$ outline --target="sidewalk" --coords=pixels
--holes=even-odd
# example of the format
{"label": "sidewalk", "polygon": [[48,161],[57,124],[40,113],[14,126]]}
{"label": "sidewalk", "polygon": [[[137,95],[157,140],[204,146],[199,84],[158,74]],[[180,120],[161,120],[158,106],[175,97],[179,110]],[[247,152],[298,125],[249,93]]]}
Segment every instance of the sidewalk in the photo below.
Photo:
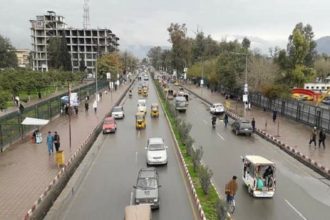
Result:
{"label": "sidewalk", "polygon": [[3,153],[0,154],[0,219],[23,219],[25,214],[44,191],[49,184],[58,173],[58,168],[54,160],[54,155],[50,156],[48,154],[46,139],[48,131],[57,131],[60,136],[61,142],[61,150],[64,150],[65,162],[73,155],[76,149],[83,144],[85,140],[92,131],[102,119],[111,109],[112,106],[130,84],[121,85],[114,93],[103,93],[102,99],[98,104],[97,112],[95,115],[92,105],[94,98],[91,96],[89,112],[85,112],[83,104],[80,106],[78,115],[71,118],[72,142],[72,146],[70,150],[69,143],[68,116],[62,116],[53,121],[41,130],[43,138],[43,143],[39,144],[34,144],[29,141],[24,143],[13,145]]}
{"label": "sidewalk", "polygon": [[[309,141],[311,134],[312,128],[302,123],[300,123],[285,117],[282,117],[280,113],[277,114],[277,118],[275,123],[273,123],[272,118],[272,112],[266,111],[266,112],[262,109],[255,106],[251,106],[251,110],[246,112],[246,118],[251,121],[254,116],[256,123],[256,127],[262,130],[271,135],[282,142],[292,147],[292,148],[316,162],[327,168],[330,168],[330,136],[328,133],[325,142],[326,148],[318,148],[318,135],[317,138],[317,144],[316,149],[313,144],[309,148]],[[206,88],[201,88],[194,85],[185,85],[185,87],[207,100],[213,103],[218,102],[225,104],[226,99],[218,92],[212,92]],[[238,103],[235,101],[229,99],[231,111],[241,116],[244,114],[243,103]]]}

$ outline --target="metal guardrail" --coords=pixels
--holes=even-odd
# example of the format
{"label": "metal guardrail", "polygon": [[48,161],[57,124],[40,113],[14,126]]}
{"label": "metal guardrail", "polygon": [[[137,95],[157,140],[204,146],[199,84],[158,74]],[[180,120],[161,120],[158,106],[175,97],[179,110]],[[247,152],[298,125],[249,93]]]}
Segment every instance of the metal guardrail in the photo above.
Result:
{"label": "metal guardrail", "polygon": [[[25,117],[29,117],[47,119],[51,119],[59,115],[61,110],[61,103],[60,98],[68,93],[64,92],[57,96],[46,99],[34,105],[25,108],[23,114],[18,111],[10,113],[1,117],[0,118],[0,151],[2,152],[5,147],[21,139],[23,139],[33,130],[37,128],[37,126],[31,126],[21,125],[21,123]],[[94,83],[77,88],[73,89],[72,92],[77,92],[82,101],[87,95],[95,93],[95,83]],[[108,86],[108,81],[100,81],[97,88],[102,89]]]}

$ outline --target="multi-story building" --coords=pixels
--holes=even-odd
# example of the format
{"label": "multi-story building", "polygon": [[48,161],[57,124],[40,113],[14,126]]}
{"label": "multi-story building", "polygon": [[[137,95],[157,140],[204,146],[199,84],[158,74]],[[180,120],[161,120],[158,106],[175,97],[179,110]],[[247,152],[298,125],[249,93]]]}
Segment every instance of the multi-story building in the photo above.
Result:
{"label": "multi-story building", "polygon": [[30,50],[26,49],[16,49],[16,54],[18,62],[18,66],[24,68],[29,66],[29,56]]}
{"label": "multi-story building", "polygon": [[87,72],[91,73],[95,71],[96,60],[98,55],[112,52],[118,50],[119,43],[118,45],[119,38],[108,29],[98,29],[100,28],[90,29],[68,28],[64,21],[64,17],[56,15],[54,11],[48,11],[48,15],[36,16],[36,20],[30,20],[31,24],[32,51],[33,69],[35,70],[48,71],[48,59],[47,46],[51,37],[60,37],[65,36],[67,43],[68,50],[71,56],[72,71],[75,71],[79,70],[80,64],[83,61],[86,68],[87,68]]}

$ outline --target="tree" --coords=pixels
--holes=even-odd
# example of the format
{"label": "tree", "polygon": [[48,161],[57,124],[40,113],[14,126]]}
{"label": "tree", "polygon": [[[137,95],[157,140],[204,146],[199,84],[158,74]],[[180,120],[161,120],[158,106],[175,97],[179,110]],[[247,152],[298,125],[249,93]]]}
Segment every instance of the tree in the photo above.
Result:
{"label": "tree", "polygon": [[248,38],[244,37],[242,41],[242,47],[246,50],[244,51],[248,51],[248,50],[250,47],[251,42],[250,41]]}
{"label": "tree", "polygon": [[122,73],[123,69],[123,65],[122,60],[118,52],[112,52],[112,53],[101,56],[97,61],[98,73],[100,78],[104,78],[106,77],[106,73],[109,72],[111,73],[111,79],[113,80],[117,80],[117,74]]}
{"label": "tree", "polygon": [[18,61],[17,62],[17,57],[15,52],[16,50],[11,44],[9,39],[5,38],[0,35],[0,68],[17,67]]}
{"label": "tree", "polygon": [[72,67],[71,62],[71,57],[67,47],[67,44],[66,39],[64,34],[63,33],[62,37],[53,37],[49,39],[48,48],[48,62],[49,68],[58,69],[60,69],[66,71],[71,71]]}
{"label": "tree", "polygon": [[315,62],[314,67],[317,73],[319,80],[324,81],[330,74],[330,59],[326,56],[321,56],[317,58]]}
{"label": "tree", "polygon": [[162,48],[158,46],[157,47],[153,47],[148,51],[147,55],[149,59],[151,64],[155,69],[159,70],[160,67],[162,63],[161,57],[162,59]]}
{"label": "tree", "polygon": [[191,49],[191,42],[187,39],[186,35],[187,31],[186,25],[184,24],[181,25],[177,23],[171,23],[170,27],[167,29],[169,33],[170,37],[169,42],[172,43],[172,61],[173,69],[177,69],[178,73],[182,73],[183,72],[183,68],[190,62],[189,60],[189,56]]}
{"label": "tree", "polygon": [[209,192],[209,191],[211,184],[211,180],[213,173],[206,165],[202,165],[200,166],[199,167],[198,174],[201,186],[204,193],[205,194],[207,195]]}

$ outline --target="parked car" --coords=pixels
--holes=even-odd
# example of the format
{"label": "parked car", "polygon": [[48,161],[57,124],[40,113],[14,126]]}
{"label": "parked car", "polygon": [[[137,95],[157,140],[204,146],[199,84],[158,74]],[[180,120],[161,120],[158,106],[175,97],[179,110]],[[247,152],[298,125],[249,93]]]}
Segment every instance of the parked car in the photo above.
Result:
{"label": "parked car", "polygon": [[134,201],[136,205],[141,204],[150,204],[152,209],[159,208],[160,201],[159,200],[159,187],[160,189],[159,181],[159,177],[157,172],[155,168],[151,167],[152,168],[143,168],[139,170],[136,185],[133,186],[135,190],[134,191]]}
{"label": "parked car", "polygon": [[103,130],[103,134],[110,133],[115,133],[117,128],[117,125],[115,119],[112,117],[106,117],[104,120],[102,130]]}
{"label": "parked car", "polygon": [[112,114],[110,115],[116,119],[123,119],[125,116],[123,106],[116,106],[114,107],[113,108],[111,113]]}
{"label": "parked car", "polygon": [[251,136],[253,131],[253,129],[251,123],[247,120],[243,120],[237,119],[239,120],[234,121],[231,126],[233,131],[234,131],[236,135],[243,134],[245,134]]}
{"label": "parked car", "polygon": [[146,150],[147,158],[147,165],[160,165],[164,164],[166,165],[168,161],[167,148],[169,147],[165,146],[163,139],[159,137],[154,137],[148,139]]}
{"label": "parked car", "polygon": [[223,114],[225,111],[223,104],[219,103],[215,103],[211,105],[210,108],[210,113],[213,114]]}

